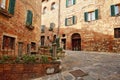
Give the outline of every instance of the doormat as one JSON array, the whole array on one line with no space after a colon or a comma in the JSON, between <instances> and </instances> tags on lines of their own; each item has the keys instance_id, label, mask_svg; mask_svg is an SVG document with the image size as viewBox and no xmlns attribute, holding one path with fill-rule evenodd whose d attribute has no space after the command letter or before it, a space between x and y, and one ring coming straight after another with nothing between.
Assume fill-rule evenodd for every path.
<instances>
[{"instance_id":1,"label":"doormat","mask_svg":"<svg viewBox=\"0 0 120 80\"><path fill-rule=\"evenodd\" d=\"M88 74L83 72L83 71L79 69L80 70L71 71L70 73L75 77L81 77L89 75Z\"/></svg>"}]
</instances>

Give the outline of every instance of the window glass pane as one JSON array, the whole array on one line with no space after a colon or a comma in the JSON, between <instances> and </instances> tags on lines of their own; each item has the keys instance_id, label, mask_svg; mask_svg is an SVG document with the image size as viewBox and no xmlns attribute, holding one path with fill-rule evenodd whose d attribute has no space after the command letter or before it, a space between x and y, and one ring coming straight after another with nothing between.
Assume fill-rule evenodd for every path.
<instances>
[{"instance_id":1,"label":"window glass pane","mask_svg":"<svg viewBox=\"0 0 120 80\"><path fill-rule=\"evenodd\" d=\"M92 14L92 20L95 20L95 12L90 13Z\"/></svg>"},{"instance_id":2,"label":"window glass pane","mask_svg":"<svg viewBox=\"0 0 120 80\"><path fill-rule=\"evenodd\" d=\"M11 50L9 49L13 50L15 45L15 38L7 36L3 36L3 45L2 49Z\"/></svg>"},{"instance_id":3,"label":"window glass pane","mask_svg":"<svg viewBox=\"0 0 120 80\"><path fill-rule=\"evenodd\" d=\"M73 0L68 0L68 6L73 5Z\"/></svg>"},{"instance_id":4,"label":"window glass pane","mask_svg":"<svg viewBox=\"0 0 120 80\"><path fill-rule=\"evenodd\" d=\"M67 25L69 25L73 24L73 22L72 18L68 18L67 21Z\"/></svg>"},{"instance_id":5,"label":"window glass pane","mask_svg":"<svg viewBox=\"0 0 120 80\"><path fill-rule=\"evenodd\" d=\"M91 19L91 13L88 13L88 21L92 20Z\"/></svg>"},{"instance_id":6,"label":"window glass pane","mask_svg":"<svg viewBox=\"0 0 120 80\"><path fill-rule=\"evenodd\" d=\"M115 6L115 14L116 16L119 12L119 6Z\"/></svg>"},{"instance_id":7,"label":"window glass pane","mask_svg":"<svg viewBox=\"0 0 120 80\"><path fill-rule=\"evenodd\" d=\"M55 9L55 3L53 3L51 7L52 10Z\"/></svg>"},{"instance_id":8,"label":"window glass pane","mask_svg":"<svg viewBox=\"0 0 120 80\"><path fill-rule=\"evenodd\" d=\"M45 6L43 9L43 13L46 13L47 12L47 8Z\"/></svg>"},{"instance_id":9,"label":"window glass pane","mask_svg":"<svg viewBox=\"0 0 120 80\"><path fill-rule=\"evenodd\" d=\"M1 6L4 10L6 6L6 0L2 0L1 3L0 7Z\"/></svg>"}]
</instances>

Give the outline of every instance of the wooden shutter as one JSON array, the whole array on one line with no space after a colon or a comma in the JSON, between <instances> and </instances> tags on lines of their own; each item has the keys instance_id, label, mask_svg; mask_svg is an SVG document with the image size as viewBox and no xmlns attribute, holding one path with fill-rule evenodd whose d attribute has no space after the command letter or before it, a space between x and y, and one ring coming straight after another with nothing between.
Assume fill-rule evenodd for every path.
<instances>
[{"instance_id":1,"label":"wooden shutter","mask_svg":"<svg viewBox=\"0 0 120 80\"><path fill-rule=\"evenodd\" d=\"M73 16L73 24L76 24L76 16Z\"/></svg>"},{"instance_id":2,"label":"wooden shutter","mask_svg":"<svg viewBox=\"0 0 120 80\"><path fill-rule=\"evenodd\" d=\"M26 24L28 25L32 25L32 19L33 15L31 11L29 9L27 12L27 17Z\"/></svg>"},{"instance_id":3,"label":"wooden shutter","mask_svg":"<svg viewBox=\"0 0 120 80\"><path fill-rule=\"evenodd\" d=\"M85 12L84 15L84 19L86 23L88 20L88 12Z\"/></svg>"},{"instance_id":4,"label":"wooden shutter","mask_svg":"<svg viewBox=\"0 0 120 80\"><path fill-rule=\"evenodd\" d=\"M67 26L67 18L65 18L65 26Z\"/></svg>"},{"instance_id":5,"label":"wooden shutter","mask_svg":"<svg viewBox=\"0 0 120 80\"><path fill-rule=\"evenodd\" d=\"M10 0L9 2L9 6L8 11L10 14L14 15L15 4L16 0Z\"/></svg>"},{"instance_id":6,"label":"wooden shutter","mask_svg":"<svg viewBox=\"0 0 120 80\"><path fill-rule=\"evenodd\" d=\"M73 6L76 2L76 0L73 0Z\"/></svg>"},{"instance_id":7,"label":"wooden shutter","mask_svg":"<svg viewBox=\"0 0 120 80\"><path fill-rule=\"evenodd\" d=\"M115 16L115 5L111 5L111 16Z\"/></svg>"},{"instance_id":8,"label":"wooden shutter","mask_svg":"<svg viewBox=\"0 0 120 80\"><path fill-rule=\"evenodd\" d=\"M66 7L68 7L68 0L66 0Z\"/></svg>"},{"instance_id":9,"label":"wooden shutter","mask_svg":"<svg viewBox=\"0 0 120 80\"><path fill-rule=\"evenodd\" d=\"M98 9L96 9L95 12L95 18L97 21L98 17Z\"/></svg>"}]
</instances>

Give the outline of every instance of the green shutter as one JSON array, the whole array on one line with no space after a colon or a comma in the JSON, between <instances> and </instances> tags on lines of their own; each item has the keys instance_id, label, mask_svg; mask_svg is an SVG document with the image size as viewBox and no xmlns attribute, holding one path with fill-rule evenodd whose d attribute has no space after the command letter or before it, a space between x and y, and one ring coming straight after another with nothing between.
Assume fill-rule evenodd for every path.
<instances>
[{"instance_id":1,"label":"green shutter","mask_svg":"<svg viewBox=\"0 0 120 80\"><path fill-rule=\"evenodd\" d=\"M27 17L26 24L28 25L32 25L32 19L33 15L31 11L29 9L27 12Z\"/></svg>"},{"instance_id":2,"label":"green shutter","mask_svg":"<svg viewBox=\"0 0 120 80\"><path fill-rule=\"evenodd\" d=\"M65 26L67 26L67 18L65 18Z\"/></svg>"},{"instance_id":3,"label":"green shutter","mask_svg":"<svg viewBox=\"0 0 120 80\"><path fill-rule=\"evenodd\" d=\"M68 0L66 0L66 7L68 7Z\"/></svg>"},{"instance_id":4,"label":"green shutter","mask_svg":"<svg viewBox=\"0 0 120 80\"><path fill-rule=\"evenodd\" d=\"M84 19L86 23L88 20L88 12L85 12L84 15Z\"/></svg>"},{"instance_id":5,"label":"green shutter","mask_svg":"<svg viewBox=\"0 0 120 80\"><path fill-rule=\"evenodd\" d=\"M73 6L76 2L76 0L73 0Z\"/></svg>"},{"instance_id":6,"label":"green shutter","mask_svg":"<svg viewBox=\"0 0 120 80\"><path fill-rule=\"evenodd\" d=\"M76 24L76 16L73 16L73 24Z\"/></svg>"},{"instance_id":7,"label":"green shutter","mask_svg":"<svg viewBox=\"0 0 120 80\"><path fill-rule=\"evenodd\" d=\"M98 17L98 9L96 9L95 12L95 18L97 21Z\"/></svg>"},{"instance_id":8,"label":"green shutter","mask_svg":"<svg viewBox=\"0 0 120 80\"><path fill-rule=\"evenodd\" d=\"M115 5L111 5L111 16L115 16Z\"/></svg>"},{"instance_id":9,"label":"green shutter","mask_svg":"<svg viewBox=\"0 0 120 80\"><path fill-rule=\"evenodd\" d=\"M14 15L15 4L16 0L10 0L9 2L9 6L8 11L10 14Z\"/></svg>"}]
</instances>

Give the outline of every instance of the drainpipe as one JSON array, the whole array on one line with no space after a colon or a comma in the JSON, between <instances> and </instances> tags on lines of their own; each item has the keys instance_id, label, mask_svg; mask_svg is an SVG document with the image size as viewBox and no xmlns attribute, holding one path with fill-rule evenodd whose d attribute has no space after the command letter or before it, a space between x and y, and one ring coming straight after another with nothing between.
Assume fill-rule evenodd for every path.
<instances>
[{"instance_id":1,"label":"drainpipe","mask_svg":"<svg viewBox=\"0 0 120 80\"><path fill-rule=\"evenodd\" d=\"M59 0L59 4L58 11L58 23L57 34L57 38L59 36L60 24L60 6L61 0Z\"/></svg>"}]
</instances>

